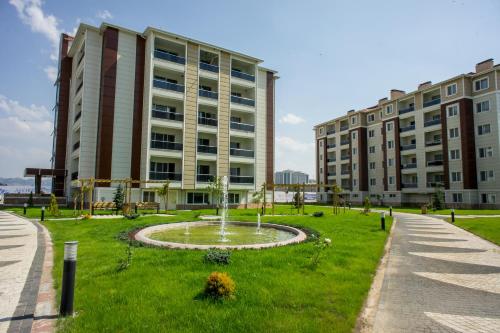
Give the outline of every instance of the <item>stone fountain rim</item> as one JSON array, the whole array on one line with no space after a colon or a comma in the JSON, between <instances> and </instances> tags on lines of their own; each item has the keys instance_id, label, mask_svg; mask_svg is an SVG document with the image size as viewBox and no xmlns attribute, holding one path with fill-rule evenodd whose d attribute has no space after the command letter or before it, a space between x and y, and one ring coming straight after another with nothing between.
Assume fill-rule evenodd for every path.
<instances>
[{"instance_id":1,"label":"stone fountain rim","mask_svg":"<svg viewBox=\"0 0 500 333\"><path fill-rule=\"evenodd\" d=\"M135 240L139 241L146 244L161 247L175 249L208 250L206 249L261 249L282 246L299 243L305 241L307 236L303 231L297 228L285 225L269 223L261 223L261 228L272 228L293 233L296 236L287 240L269 243L251 244L233 245L215 244L211 245L191 244L179 243L155 240L147 236L155 232L171 229L175 229L185 227L187 223L191 226L216 225L220 225L220 222L208 221L204 221L184 222L180 222L156 225L147 227L139 230L134 236ZM234 225L239 225L248 226L246 225L256 226L256 223L252 222L228 221L225 224Z\"/></svg>"}]
</instances>

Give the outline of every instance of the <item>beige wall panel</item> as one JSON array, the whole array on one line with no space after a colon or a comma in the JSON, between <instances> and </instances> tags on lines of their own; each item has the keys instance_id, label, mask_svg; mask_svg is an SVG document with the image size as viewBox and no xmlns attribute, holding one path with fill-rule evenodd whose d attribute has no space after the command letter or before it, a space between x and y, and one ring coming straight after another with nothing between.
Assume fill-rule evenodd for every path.
<instances>
[{"instance_id":1,"label":"beige wall panel","mask_svg":"<svg viewBox=\"0 0 500 333\"><path fill-rule=\"evenodd\" d=\"M218 155L217 172L218 176L229 175L229 131L230 109L230 95L231 91L230 82L231 59L229 54L225 52L221 52L220 56L219 98L218 123Z\"/></svg>"}]
</instances>

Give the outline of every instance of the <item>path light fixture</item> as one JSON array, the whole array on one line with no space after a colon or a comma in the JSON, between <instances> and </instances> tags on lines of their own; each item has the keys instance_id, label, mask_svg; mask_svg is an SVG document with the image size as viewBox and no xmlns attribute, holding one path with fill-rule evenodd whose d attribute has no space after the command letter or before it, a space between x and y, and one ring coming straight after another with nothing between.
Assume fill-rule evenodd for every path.
<instances>
[{"instance_id":1,"label":"path light fixture","mask_svg":"<svg viewBox=\"0 0 500 333\"><path fill-rule=\"evenodd\" d=\"M24 203L23 208L23 213L25 216L27 212L27 208L28 204L26 203Z\"/></svg>"},{"instance_id":2,"label":"path light fixture","mask_svg":"<svg viewBox=\"0 0 500 333\"><path fill-rule=\"evenodd\" d=\"M390 206L390 215L392 218L392 206Z\"/></svg>"},{"instance_id":3,"label":"path light fixture","mask_svg":"<svg viewBox=\"0 0 500 333\"><path fill-rule=\"evenodd\" d=\"M385 230L385 212L381 212L381 229L384 230Z\"/></svg>"},{"instance_id":4,"label":"path light fixture","mask_svg":"<svg viewBox=\"0 0 500 333\"><path fill-rule=\"evenodd\" d=\"M62 283L61 301L60 310L60 315L65 316L72 315L73 311L74 293L76 269L78 241L70 241L64 243L64 261Z\"/></svg>"},{"instance_id":5,"label":"path light fixture","mask_svg":"<svg viewBox=\"0 0 500 333\"><path fill-rule=\"evenodd\" d=\"M45 217L45 206L42 206L41 209L41 222L43 222Z\"/></svg>"},{"instance_id":6,"label":"path light fixture","mask_svg":"<svg viewBox=\"0 0 500 333\"><path fill-rule=\"evenodd\" d=\"M454 209L451 209L451 222L454 223L455 223L455 213Z\"/></svg>"}]
</instances>

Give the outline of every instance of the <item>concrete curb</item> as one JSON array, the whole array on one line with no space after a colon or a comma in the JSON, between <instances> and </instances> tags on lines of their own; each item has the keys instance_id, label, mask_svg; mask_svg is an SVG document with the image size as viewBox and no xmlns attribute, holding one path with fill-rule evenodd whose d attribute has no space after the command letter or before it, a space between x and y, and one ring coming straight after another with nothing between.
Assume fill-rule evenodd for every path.
<instances>
[{"instance_id":1,"label":"concrete curb","mask_svg":"<svg viewBox=\"0 0 500 333\"><path fill-rule=\"evenodd\" d=\"M362 309L357 319L354 332L365 333L372 332L376 313L380 297L380 295L388 262L390 250L394 233L395 226L397 222L397 217L393 216L393 220L389 236L384 247L384 254L381 259L377 268L368 296L365 301Z\"/></svg>"}]
</instances>

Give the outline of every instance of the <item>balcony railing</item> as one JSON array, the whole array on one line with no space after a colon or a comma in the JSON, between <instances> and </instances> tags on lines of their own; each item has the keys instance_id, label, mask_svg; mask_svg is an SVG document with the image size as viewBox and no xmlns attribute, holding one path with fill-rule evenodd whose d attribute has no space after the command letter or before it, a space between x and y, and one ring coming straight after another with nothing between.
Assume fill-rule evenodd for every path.
<instances>
[{"instance_id":1,"label":"balcony railing","mask_svg":"<svg viewBox=\"0 0 500 333\"><path fill-rule=\"evenodd\" d=\"M434 141L430 141L425 143L426 148L427 147L431 146L440 145L442 143L441 140L436 140Z\"/></svg>"},{"instance_id":2,"label":"balcony railing","mask_svg":"<svg viewBox=\"0 0 500 333\"><path fill-rule=\"evenodd\" d=\"M432 161L428 161L427 163L427 166L439 166L443 165L443 161L441 160L436 160Z\"/></svg>"},{"instance_id":3,"label":"balcony railing","mask_svg":"<svg viewBox=\"0 0 500 333\"><path fill-rule=\"evenodd\" d=\"M198 124L202 125L213 126L217 126L218 122L217 119L204 117L198 116Z\"/></svg>"},{"instance_id":4,"label":"balcony railing","mask_svg":"<svg viewBox=\"0 0 500 333\"><path fill-rule=\"evenodd\" d=\"M216 154L217 154L217 146L197 145L197 150L199 153Z\"/></svg>"},{"instance_id":5,"label":"balcony railing","mask_svg":"<svg viewBox=\"0 0 500 333\"><path fill-rule=\"evenodd\" d=\"M214 175L204 174L197 174L197 182L199 182L208 183L213 181L215 177Z\"/></svg>"},{"instance_id":6,"label":"balcony railing","mask_svg":"<svg viewBox=\"0 0 500 333\"><path fill-rule=\"evenodd\" d=\"M445 185L444 184L442 181L437 181L433 182L427 182L426 184L427 188L441 187Z\"/></svg>"},{"instance_id":7,"label":"balcony railing","mask_svg":"<svg viewBox=\"0 0 500 333\"><path fill-rule=\"evenodd\" d=\"M335 134L336 130L335 132L335 129L330 129L332 130L327 130L326 134L328 135L333 134Z\"/></svg>"},{"instance_id":8,"label":"balcony railing","mask_svg":"<svg viewBox=\"0 0 500 333\"><path fill-rule=\"evenodd\" d=\"M341 185L341 187L344 192L347 191L351 191L352 189L352 187L351 186L346 184L347 185Z\"/></svg>"},{"instance_id":9,"label":"balcony railing","mask_svg":"<svg viewBox=\"0 0 500 333\"><path fill-rule=\"evenodd\" d=\"M425 101L423 102L423 106L424 108L427 107L431 106L442 103L440 98L435 98L437 99L428 100L430 101Z\"/></svg>"},{"instance_id":10,"label":"balcony railing","mask_svg":"<svg viewBox=\"0 0 500 333\"><path fill-rule=\"evenodd\" d=\"M184 92L184 85L173 83L163 80L158 79L154 79L153 81L153 85L155 88L159 88L163 89L170 90L178 92Z\"/></svg>"},{"instance_id":11,"label":"balcony railing","mask_svg":"<svg viewBox=\"0 0 500 333\"><path fill-rule=\"evenodd\" d=\"M350 157L350 155L343 155L345 156L341 156L341 160L348 160Z\"/></svg>"},{"instance_id":12,"label":"balcony railing","mask_svg":"<svg viewBox=\"0 0 500 333\"><path fill-rule=\"evenodd\" d=\"M327 144L327 149L334 148L336 147L336 144L334 143L332 144Z\"/></svg>"},{"instance_id":13,"label":"balcony railing","mask_svg":"<svg viewBox=\"0 0 500 333\"><path fill-rule=\"evenodd\" d=\"M346 175L350 174L350 171L348 170L341 170L341 175Z\"/></svg>"},{"instance_id":14,"label":"balcony railing","mask_svg":"<svg viewBox=\"0 0 500 333\"><path fill-rule=\"evenodd\" d=\"M406 145L401 145L400 148L401 151L405 150L409 150L416 149L416 144L410 144Z\"/></svg>"},{"instance_id":15,"label":"balcony railing","mask_svg":"<svg viewBox=\"0 0 500 333\"><path fill-rule=\"evenodd\" d=\"M181 143L174 142L162 141L152 140L151 143L151 148L154 149L173 150L177 150L182 151L183 147L183 144Z\"/></svg>"},{"instance_id":16,"label":"balcony railing","mask_svg":"<svg viewBox=\"0 0 500 333\"><path fill-rule=\"evenodd\" d=\"M73 172L71 175L71 180L77 180L78 178L78 172Z\"/></svg>"},{"instance_id":17,"label":"balcony railing","mask_svg":"<svg viewBox=\"0 0 500 333\"><path fill-rule=\"evenodd\" d=\"M80 148L80 141L79 141L75 143L74 143L73 147L73 151L75 151Z\"/></svg>"},{"instance_id":18,"label":"balcony railing","mask_svg":"<svg viewBox=\"0 0 500 333\"><path fill-rule=\"evenodd\" d=\"M417 188L418 186L418 184L416 183L402 183L401 186L403 188Z\"/></svg>"},{"instance_id":19,"label":"balcony railing","mask_svg":"<svg viewBox=\"0 0 500 333\"><path fill-rule=\"evenodd\" d=\"M218 93L216 92L211 91L202 89L199 89L199 95L200 97L204 97L212 99L218 99Z\"/></svg>"},{"instance_id":20,"label":"balcony railing","mask_svg":"<svg viewBox=\"0 0 500 333\"><path fill-rule=\"evenodd\" d=\"M237 176L231 175L230 178L230 183L243 184L253 184L254 182L254 177L252 176Z\"/></svg>"},{"instance_id":21,"label":"balcony railing","mask_svg":"<svg viewBox=\"0 0 500 333\"><path fill-rule=\"evenodd\" d=\"M348 145L350 141L349 139L345 139L340 141L341 145Z\"/></svg>"},{"instance_id":22,"label":"balcony railing","mask_svg":"<svg viewBox=\"0 0 500 333\"><path fill-rule=\"evenodd\" d=\"M242 149L234 148L230 148L230 155L244 157L248 157L253 158L254 156L254 151L252 150Z\"/></svg>"},{"instance_id":23,"label":"balcony railing","mask_svg":"<svg viewBox=\"0 0 500 333\"><path fill-rule=\"evenodd\" d=\"M164 180L181 181L182 179L182 175L181 173L167 172L162 172L150 171L149 178L152 180Z\"/></svg>"},{"instance_id":24,"label":"balcony railing","mask_svg":"<svg viewBox=\"0 0 500 333\"><path fill-rule=\"evenodd\" d=\"M329 172L328 171L327 176L336 176L336 172Z\"/></svg>"},{"instance_id":25,"label":"balcony railing","mask_svg":"<svg viewBox=\"0 0 500 333\"><path fill-rule=\"evenodd\" d=\"M206 63L202 62L200 62L199 67L201 69L209 71L216 73L220 72L219 71L219 66Z\"/></svg>"},{"instance_id":26,"label":"balcony railing","mask_svg":"<svg viewBox=\"0 0 500 333\"><path fill-rule=\"evenodd\" d=\"M417 168L417 163L405 163L407 164L403 164L401 165L402 169L412 169Z\"/></svg>"},{"instance_id":27,"label":"balcony railing","mask_svg":"<svg viewBox=\"0 0 500 333\"><path fill-rule=\"evenodd\" d=\"M81 89L82 89L83 85L83 79L82 81L79 85L76 90L75 95L78 94Z\"/></svg>"},{"instance_id":28,"label":"balcony railing","mask_svg":"<svg viewBox=\"0 0 500 333\"><path fill-rule=\"evenodd\" d=\"M231 75L234 77L249 81L254 82L255 82L255 76L250 74L239 71L233 70L231 70Z\"/></svg>"},{"instance_id":29,"label":"balcony railing","mask_svg":"<svg viewBox=\"0 0 500 333\"><path fill-rule=\"evenodd\" d=\"M251 124L247 124L238 122L235 122L231 121L230 126L231 129L236 130L244 131L249 132L254 132L255 130L255 126Z\"/></svg>"},{"instance_id":30,"label":"balcony railing","mask_svg":"<svg viewBox=\"0 0 500 333\"><path fill-rule=\"evenodd\" d=\"M329 162L336 162L336 158L328 158L327 160L327 164Z\"/></svg>"},{"instance_id":31,"label":"balcony railing","mask_svg":"<svg viewBox=\"0 0 500 333\"><path fill-rule=\"evenodd\" d=\"M414 106L410 106L406 108L404 108L399 110L399 113L400 115L411 112L415 110Z\"/></svg>"},{"instance_id":32,"label":"balcony railing","mask_svg":"<svg viewBox=\"0 0 500 333\"><path fill-rule=\"evenodd\" d=\"M403 127L400 128L400 132L404 132L408 131L415 130L415 125L411 125Z\"/></svg>"},{"instance_id":33,"label":"balcony railing","mask_svg":"<svg viewBox=\"0 0 500 333\"><path fill-rule=\"evenodd\" d=\"M253 99L241 97L233 95L231 95L231 102L234 103L241 104L249 106L255 106L255 100Z\"/></svg>"},{"instance_id":34,"label":"balcony railing","mask_svg":"<svg viewBox=\"0 0 500 333\"><path fill-rule=\"evenodd\" d=\"M184 115L180 113L173 112L160 110L156 109L152 109L152 114L153 118L166 119L166 120L183 121L184 119Z\"/></svg>"},{"instance_id":35,"label":"balcony railing","mask_svg":"<svg viewBox=\"0 0 500 333\"><path fill-rule=\"evenodd\" d=\"M80 65L84 58L85 52L83 52L78 61L77 66L78 67Z\"/></svg>"},{"instance_id":36,"label":"balcony railing","mask_svg":"<svg viewBox=\"0 0 500 333\"><path fill-rule=\"evenodd\" d=\"M156 49L154 52L154 56L161 59L181 64L185 64L185 58L180 56L175 55L161 50Z\"/></svg>"},{"instance_id":37,"label":"balcony railing","mask_svg":"<svg viewBox=\"0 0 500 333\"><path fill-rule=\"evenodd\" d=\"M435 119L429 120L424 122L424 127L427 127L440 124L441 123L441 119L439 118L440 119Z\"/></svg>"},{"instance_id":38,"label":"balcony railing","mask_svg":"<svg viewBox=\"0 0 500 333\"><path fill-rule=\"evenodd\" d=\"M82 112L80 111L75 115L74 120L75 124L81 117Z\"/></svg>"},{"instance_id":39,"label":"balcony railing","mask_svg":"<svg viewBox=\"0 0 500 333\"><path fill-rule=\"evenodd\" d=\"M343 131L348 130L349 126L350 125L342 125L344 126L340 126L340 131Z\"/></svg>"}]
</instances>

